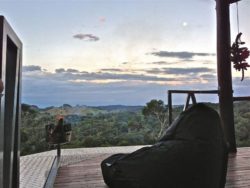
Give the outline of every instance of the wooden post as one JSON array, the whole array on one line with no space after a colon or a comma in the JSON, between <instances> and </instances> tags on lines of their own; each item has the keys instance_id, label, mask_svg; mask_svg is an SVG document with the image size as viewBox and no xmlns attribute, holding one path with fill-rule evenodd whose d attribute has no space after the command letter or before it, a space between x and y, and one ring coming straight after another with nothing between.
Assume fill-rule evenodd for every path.
<instances>
[{"instance_id":1,"label":"wooden post","mask_svg":"<svg viewBox=\"0 0 250 188\"><path fill-rule=\"evenodd\" d=\"M169 122L169 127L172 123L172 95L171 91L168 91L168 108Z\"/></svg>"},{"instance_id":2,"label":"wooden post","mask_svg":"<svg viewBox=\"0 0 250 188\"><path fill-rule=\"evenodd\" d=\"M217 24L217 69L218 83L219 97L220 113L225 136L228 142L229 146L229 152L237 152L236 146L235 135L234 122L233 101L232 78L231 72L230 49L231 44L230 35L230 25L229 0L216 0Z\"/></svg>"}]
</instances>

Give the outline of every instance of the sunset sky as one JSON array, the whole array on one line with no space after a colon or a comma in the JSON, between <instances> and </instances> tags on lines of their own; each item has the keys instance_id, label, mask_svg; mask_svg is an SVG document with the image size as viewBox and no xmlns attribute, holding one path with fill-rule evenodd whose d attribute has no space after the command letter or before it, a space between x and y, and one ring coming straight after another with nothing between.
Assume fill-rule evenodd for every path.
<instances>
[{"instance_id":1,"label":"sunset sky","mask_svg":"<svg viewBox=\"0 0 250 188\"><path fill-rule=\"evenodd\" d=\"M110 105L114 104L133 105L143 105L151 99L163 99L166 103L167 89L217 89L216 62L216 37L215 0L190 0L186 1L166 0L26 0L0 0L0 15L4 15L23 43L23 87L22 102L37 105L42 107L67 103L73 105ZM242 0L239 4L240 32L243 32L242 40L246 42L247 47L250 43L250 26L249 22L250 10L250 0ZM250 72L246 72L244 81L240 82L241 74L233 69L234 91L236 95L250 95L249 85L250 81ZM237 33L236 5L234 3L231 7L231 33L233 41ZM217 101L217 96L211 97L203 96L200 100L213 102ZM182 97L174 97L175 104L180 104L184 102Z\"/></svg>"}]
</instances>

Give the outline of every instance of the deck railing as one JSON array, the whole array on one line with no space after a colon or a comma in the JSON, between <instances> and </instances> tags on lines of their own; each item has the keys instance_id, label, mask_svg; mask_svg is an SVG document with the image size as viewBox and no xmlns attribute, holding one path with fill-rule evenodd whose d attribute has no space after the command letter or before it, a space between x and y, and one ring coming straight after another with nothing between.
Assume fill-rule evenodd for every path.
<instances>
[{"instance_id":1,"label":"deck railing","mask_svg":"<svg viewBox=\"0 0 250 188\"><path fill-rule=\"evenodd\" d=\"M250 96L242 96L240 97L233 97L233 101L250 101Z\"/></svg>"},{"instance_id":2,"label":"deck railing","mask_svg":"<svg viewBox=\"0 0 250 188\"><path fill-rule=\"evenodd\" d=\"M186 101L184 106L183 111L187 109L190 103L190 100L192 100L192 103L195 104L197 103L196 99L195 94L218 94L218 90L168 90L168 106L169 122L169 126L172 122L172 94L187 94L187 96Z\"/></svg>"},{"instance_id":3,"label":"deck railing","mask_svg":"<svg viewBox=\"0 0 250 188\"><path fill-rule=\"evenodd\" d=\"M187 96L185 104L183 110L184 112L187 109L190 103L190 99L194 105L195 104L197 103L196 99L195 94L219 94L219 91L217 90L168 90L168 106L169 122L169 126L172 122L172 94L187 94ZM233 101L250 101L250 96L241 96L239 97L233 97Z\"/></svg>"}]
</instances>

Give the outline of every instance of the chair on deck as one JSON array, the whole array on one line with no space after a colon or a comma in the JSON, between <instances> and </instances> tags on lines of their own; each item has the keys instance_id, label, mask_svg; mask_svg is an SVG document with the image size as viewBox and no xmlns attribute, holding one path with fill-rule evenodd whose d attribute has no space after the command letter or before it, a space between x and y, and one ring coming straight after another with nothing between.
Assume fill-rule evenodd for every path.
<instances>
[{"instance_id":1,"label":"chair on deck","mask_svg":"<svg viewBox=\"0 0 250 188\"><path fill-rule=\"evenodd\" d=\"M167 130L164 136L157 143L150 147L145 147L129 154L116 154L102 161L101 165L104 181L111 188L183 188L187 187L198 188L224 188L227 168L227 159L228 155L218 113L211 108L203 104L196 104L180 114Z\"/></svg>"}]
</instances>

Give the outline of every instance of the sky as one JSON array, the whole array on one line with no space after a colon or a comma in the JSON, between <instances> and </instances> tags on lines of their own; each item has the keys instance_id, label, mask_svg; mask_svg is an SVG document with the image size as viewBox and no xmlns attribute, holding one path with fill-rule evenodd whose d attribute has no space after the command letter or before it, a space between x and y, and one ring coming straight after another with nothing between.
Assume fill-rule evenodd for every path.
<instances>
[{"instance_id":1,"label":"sky","mask_svg":"<svg viewBox=\"0 0 250 188\"><path fill-rule=\"evenodd\" d=\"M216 58L216 13L214 0L191 0L187 1L165 0L24 0L0 0L0 15L4 15L23 43L22 102L42 107L51 106L59 106L63 104L96 106L121 104L126 105L144 105L152 99L160 99L167 103L167 89L197 89L212 90L217 89ZM250 0L242 0L239 4L239 23L240 31L243 32L242 39L246 44L250 44L250 26L248 20L250 13ZM249 95L250 73L245 72L245 80L241 82L241 73L232 69L234 94L238 96ZM231 36L233 42L237 32L237 11L236 4L232 4L230 9L231 13ZM198 101L214 102L218 101L218 96L203 95L198 97ZM175 95L173 104L184 104L185 96Z\"/></svg>"}]
</instances>

